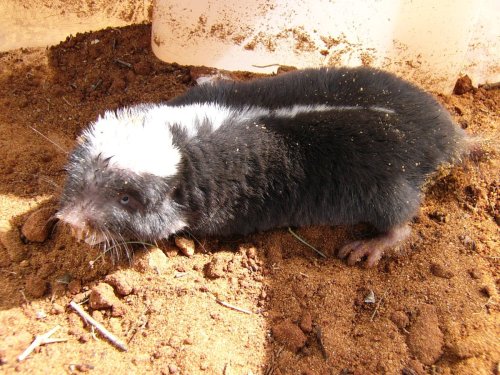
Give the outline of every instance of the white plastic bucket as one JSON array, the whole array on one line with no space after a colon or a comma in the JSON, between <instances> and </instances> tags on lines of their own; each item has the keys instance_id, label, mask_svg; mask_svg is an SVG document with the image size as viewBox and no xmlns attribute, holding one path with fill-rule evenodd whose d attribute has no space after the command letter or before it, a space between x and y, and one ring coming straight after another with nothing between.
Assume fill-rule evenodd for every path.
<instances>
[{"instance_id":1,"label":"white plastic bucket","mask_svg":"<svg viewBox=\"0 0 500 375\"><path fill-rule=\"evenodd\" d=\"M244 1L224 0L207 1L191 0L156 0L153 11L152 47L155 54L164 61L192 65L203 65L221 69L266 72L276 71L279 64L299 67L348 65L369 65L393 71L434 91L449 93L460 73L464 71L473 76L475 83L491 82L500 80L499 52L500 2L496 0L418 0L370 0L364 1L330 0L248 0Z\"/></svg>"}]
</instances>

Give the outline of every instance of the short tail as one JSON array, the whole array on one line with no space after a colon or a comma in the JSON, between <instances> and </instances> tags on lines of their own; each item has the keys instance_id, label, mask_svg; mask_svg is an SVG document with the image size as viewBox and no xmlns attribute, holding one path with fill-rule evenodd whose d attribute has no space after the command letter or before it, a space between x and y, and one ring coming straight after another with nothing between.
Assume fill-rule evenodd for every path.
<instances>
[{"instance_id":1,"label":"short tail","mask_svg":"<svg viewBox=\"0 0 500 375\"><path fill-rule=\"evenodd\" d=\"M446 162L450 164L460 164L466 161L472 161L477 162L483 160L490 150L498 149L498 140L485 139L484 136L479 135L469 134L462 129L458 124L454 123L454 133L452 137L453 146L448 150Z\"/></svg>"},{"instance_id":2,"label":"short tail","mask_svg":"<svg viewBox=\"0 0 500 375\"><path fill-rule=\"evenodd\" d=\"M478 163L486 160L493 154L500 152L500 140L495 138L488 138L482 135L475 135L465 134L461 141L461 143L457 149L457 155L456 162L459 163L467 161L470 161L474 163Z\"/></svg>"}]
</instances>

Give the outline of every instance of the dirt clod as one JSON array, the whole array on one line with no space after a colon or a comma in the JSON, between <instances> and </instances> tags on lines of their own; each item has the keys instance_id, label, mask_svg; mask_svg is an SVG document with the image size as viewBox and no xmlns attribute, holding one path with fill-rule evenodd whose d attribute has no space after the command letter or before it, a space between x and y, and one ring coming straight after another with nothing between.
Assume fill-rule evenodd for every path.
<instances>
[{"instance_id":1,"label":"dirt clod","mask_svg":"<svg viewBox=\"0 0 500 375\"><path fill-rule=\"evenodd\" d=\"M392 313L391 312L390 319L400 330L404 330L409 324L409 318L407 314L403 311L396 311Z\"/></svg>"},{"instance_id":2,"label":"dirt clod","mask_svg":"<svg viewBox=\"0 0 500 375\"><path fill-rule=\"evenodd\" d=\"M195 252L195 245L193 240L183 237L175 237L175 242L176 246L180 249L183 254L189 257L193 256Z\"/></svg>"},{"instance_id":3,"label":"dirt clod","mask_svg":"<svg viewBox=\"0 0 500 375\"><path fill-rule=\"evenodd\" d=\"M476 280L477 280L481 279L482 275L482 271L476 268L474 268L469 270L469 273L471 277L472 278Z\"/></svg>"},{"instance_id":4,"label":"dirt clod","mask_svg":"<svg viewBox=\"0 0 500 375\"><path fill-rule=\"evenodd\" d=\"M215 279L219 278L224 277L226 273L225 269L226 265L226 262L222 259L218 257L214 257L210 262L205 265L204 269L204 273L207 278L211 279Z\"/></svg>"},{"instance_id":5,"label":"dirt clod","mask_svg":"<svg viewBox=\"0 0 500 375\"><path fill-rule=\"evenodd\" d=\"M23 235L28 241L35 242L44 242L49 236L52 230L54 223L53 217L57 210L53 207L45 207L34 212L30 215L23 225L21 230Z\"/></svg>"},{"instance_id":6,"label":"dirt clod","mask_svg":"<svg viewBox=\"0 0 500 375\"><path fill-rule=\"evenodd\" d=\"M46 280L35 275L33 275L26 280L25 289L27 294L35 298L39 298L43 296L48 290L48 284Z\"/></svg>"},{"instance_id":7,"label":"dirt clod","mask_svg":"<svg viewBox=\"0 0 500 375\"><path fill-rule=\"evenodd\" d=\"M111 285L120 296L126 296L132 293L134 289L129 277L126 276L130 274L125 271L121 271L113 274L107 275L105 279L105 282Z\"/></svg>"},{"instance_id":8,"label":"dirt clod","mask_svg":"<svg viewBox=\"0 0 500 375\"><path fill-rule=\"evenodd\" d=\"M54 303L50 312L52 313L50 314L58 315L64 313L65 310L64 307L59 304L55 303Z\"/></svg>"},{"instance_id":9,"label":"dirt clod","mask_svg":"<svg viewBox=\"0 0 500 375\"><path fill-rule=\"evenodd\" d=\"M453 277L454 276L453 272L448 269L444 268L446 267L441 264L437 263L432 263L430 266L430 272L435 276L442 278L449 279Z\"/></svg>"},{"instance_id":10,"label":"dirt clod","mask_svg":"<svg viewBox=\"0 0 500 375\"><path fill-rule=\"evenodd\" d=\"M110 284L104 283L99 283L98 285L92 288L89 298L89 303L91 308L96 310L105 309L112 307L114 302L116 301L116 297L114 293L113 289Z\"/></svg>"},{"instance_id":11,"label":"dirt clod","mask_svg":"<svg viewBox=\"0 0 500 375\"><path fill-rule=\"evenodd\" d=\"M146 250L141 250L137 251L134 255L134 268L140 272L144 273L149 272L153 272L157 274L161 274L165 272L168 268L168 259L164 252L160 249L156 247Z\"/></svg>"},{"instance_id":12,"label":"dirt clod","mask_svg":"<svg viewBox=\"0 0 500 375\"><path fill-rule=\"evenodd\" d=\"M85 334L81 334L78 338L78 341L81 343L85 343L89 341L91 338L90 334L84 333Z\"/></svg>"},{"instance_id":13,"label":"dirt clod","mask_svg":"<svg viewBox=\"0 0 500 375\"><path fill-rule=\"evenodd\" d=\"M494 296L495 294L495 287L494 287L491 285L486 285L481 288L481 292L487 297L490 298Z\"/></svg>"},{"instance_id":14,"label":"dirt clod","mask_svg":"<svg viewBox=\"0 0 500 375\"><path fill-rule=\"evenodd\" d=\"M439 327L439 322L435 307L431 305L422 305L418 315L410 327L407 339L408 346L411 351L424 365L433 365L443 353L444 336Z\"/></svg>"},{"instance_id":15,"label":"dirt clod","mask_svg":"<svg viewBox=\"0 0 500 375\"><path fill-rule=\"evenodd\" d=\"M311 315L309 312L304 312L300 320L299 326L305 334L312 332L313 328L312 316Z\"/></svg>"},{"instance_id":16,"label":"dirt clod","mask_svg":"<svg viewBox=\"0 0 500 375\"><path fill-rule=\"evenodd\" d=\"M465 74L465 76L460 77L456 82L453 92L456 95L462 95L473 90L472 82L469 76Z\"/></svg>"},{"instance_id":17,"label":"dirt clod","mask_svg":"<svg viewBox=\"0 0 500 375\"><path fill-rule=\"evenodd\" d=\"M81 292L82 288L82 284L80 279L74 279L70 281L68 285L68 291L73 295L75 295Z\"/></svg>"},{"instance_id":18,"label":"dirt clod","mask_svg":"<svg viewBox=\"0 0 500 375\"><path fill-rule=\"evenodd\" d=\"M171 364L169 365L168 366L168 370L170 374L177 374L179 371L178 367L176 365L172 364Z\"/></svg>"},{"instance_id":19,"label":"dirt clod","mask_svg":"<svg viewBox=\"0 0 500 375\"><path fill-rule=\"evenodd\" d=\"M414 359L410 359L408 363L407 369L414 372L417 375L425 375L426 373L425 369L421 362L418 361Z\"/></svg>"},{"instance_id":20,"label":"dirt clod","mask_svg":"<svg viewBox=\"0 0 500 375\"><path fill-rule=\"evenodd\" d=\"M301 329L294 323L291 320L287 319L275 325L271 328L274 339L287 347L290 351L295 352L299 350L306 344L307 338Z\"/></svg>"},{"instance_id":21,"label":"dirt clod","mask_svg":"<svg viewBox=\"0 0 500 375\"><path fill-rule=\"evenodd\" d=\"M79 372L88 372L94 369L95 367L93 365L89 364L77 364L76 366L75 364L75 369Z\"/></svg>"}]
</instances>

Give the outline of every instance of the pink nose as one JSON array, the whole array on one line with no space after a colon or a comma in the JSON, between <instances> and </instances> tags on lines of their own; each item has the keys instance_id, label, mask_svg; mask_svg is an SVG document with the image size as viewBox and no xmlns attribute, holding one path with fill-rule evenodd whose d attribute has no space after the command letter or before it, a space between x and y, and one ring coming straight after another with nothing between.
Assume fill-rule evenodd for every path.
<instances>
[{"instance_id":1,"label":"pink nose","mask_svg":"<svg viewBox=\"0 0 500 375\"><path fill-rule=\"evenodd\" d=\"M59 219L77 230L83 231L89 224L87 218L82 214L81 210L75 209L65 210L59 211L56 215Z\"/></svg>"},{"instance_id":2,"label":"pink nose","mask_svg":"<svg viewBox=\"0 0 500 375\"><path fill-rule=\"evenodd\" d=\"M66 211L64 210L57 213L56 216L58 218L63 222L69 225L72 237L73 236L79 241L83 241L91 235L91 227L86 219L79 213L77 209L74 209Z\"/></svg>"}]
</instances>

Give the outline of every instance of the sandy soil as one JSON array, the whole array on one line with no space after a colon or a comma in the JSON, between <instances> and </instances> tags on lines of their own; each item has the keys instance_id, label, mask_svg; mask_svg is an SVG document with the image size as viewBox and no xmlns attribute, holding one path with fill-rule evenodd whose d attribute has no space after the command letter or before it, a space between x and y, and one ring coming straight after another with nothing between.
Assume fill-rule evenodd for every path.
<instances>
[{"instance_id":1,"label":"sandy soil","mask_svg":"<svg viewBox=\"0 0 500 375\"><path fill-rule=\"evenodd\" d=\"M34 374L92 372L97 373L232 374L499 374L500 315L498 306L500 197L498 138L500 134L500 91L472 90L460 96L439 97L463 128L482 137L482 150L471 160L433 179L419 216L412 224L413 233L410 241L393 257L383 259L376 268L350 267L334 257L335 251L347 240L363 234L365 228L301 228L297 233L329 256L323 260L284 229L242 238L202 239L193 256L184 256L171 241L149 250L139 249L132 263L114 264L97 249L76 242L62 225L51 231L43 225L53 211L64 179L64 163L79 131L104 110L139 102L166 100L186 90L200 70L158 62L150 52L150 28L146 25L105 30L69 38L51 49L18 50L0 54L0 322L0 372ZM83 303L82 307L128 345L128 352L119 351L91 328L67 305L74 299ZM15 360L37 336L60 324L54 336L68 341L42 345L21 362ZM244 310L233 310L219 302L224 302Z\"/></svg>"}]
</instances>

